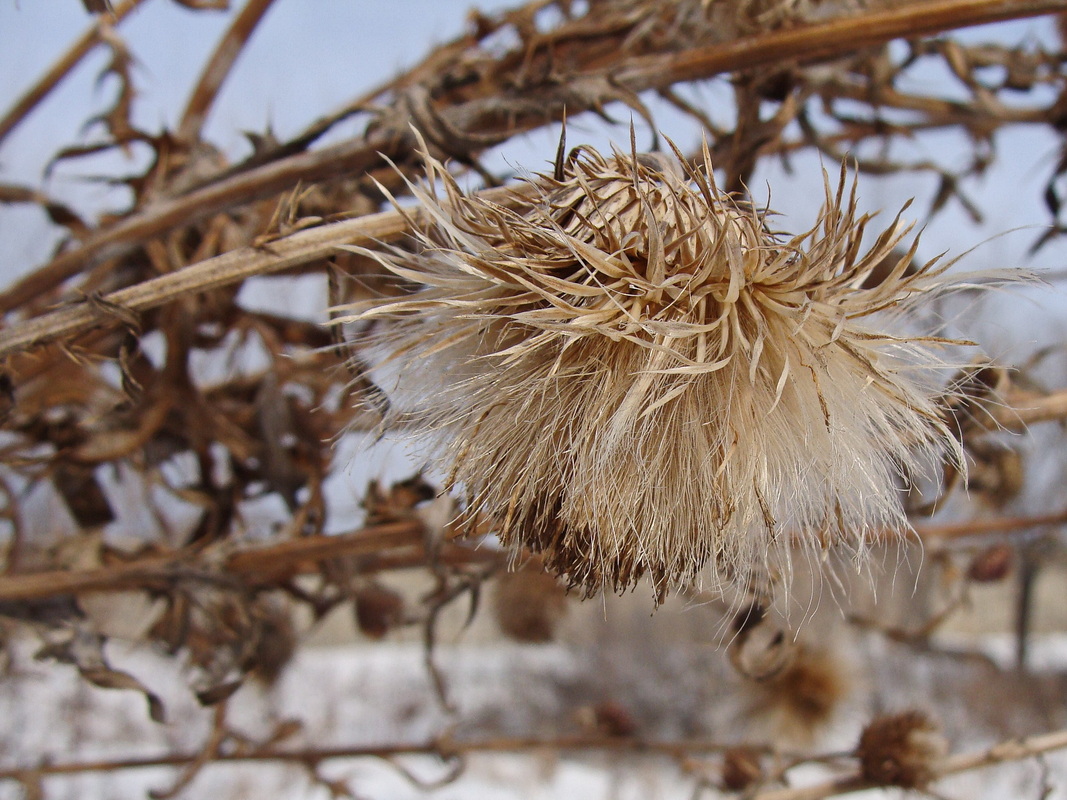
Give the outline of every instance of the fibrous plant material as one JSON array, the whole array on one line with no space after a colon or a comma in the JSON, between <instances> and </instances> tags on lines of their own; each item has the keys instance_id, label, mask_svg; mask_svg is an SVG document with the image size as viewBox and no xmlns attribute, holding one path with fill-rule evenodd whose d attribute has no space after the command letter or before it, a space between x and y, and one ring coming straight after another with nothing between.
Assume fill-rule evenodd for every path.
<instances>
[{"instance_id":1,"label":"fibrous plant material","mask_svg":"<svg viewBox=\"0 0 1067 800\"><path fill-rule=\"evenodd\" d=\"M714 588L750 584L756 575L788 573L790 533L811 551L841 545L859 556L872 532L908 527L899 499L901 478L944 458L959 461L960 448L937 404L944 339L902 334L901 312L954 285L942 264L909 271L910 251L874 286L866 279L908 232L897 218L865 252L860 241L869 219L856 213L856 191L826 184L824 205L814 228L791 238L771 231L769 212L736 202L717 189L707 147L697 168L681 157L574 149L550 175L536 175L510 209L463 193L440 163L428 158L429 188L412 188L432 223L419 228L409 249L360 250L418 288L406 296L356 305L349 320L378 321L364 347L400 376L382 387L394 396L390 420L429 432L450 487L464 494L470 520L490 518L503 544L540 551L548 568L591 593L603 588L623 590L647 574L659 595L692 581L710 563Z\"/></svg>"}]
</instances>

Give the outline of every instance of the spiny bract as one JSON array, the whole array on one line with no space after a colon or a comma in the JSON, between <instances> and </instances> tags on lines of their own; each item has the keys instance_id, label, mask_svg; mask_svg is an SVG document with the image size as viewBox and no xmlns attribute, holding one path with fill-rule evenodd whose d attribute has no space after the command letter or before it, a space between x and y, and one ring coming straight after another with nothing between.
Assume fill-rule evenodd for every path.
<instances>
[{"instance_id":1,"label":"spiny bract","mask_svg":"<svg viewBox=\"0 0 1067 800\"><path fill-rule=\"evenodd\" d=\"M941 339L900 334L900 311L952 285L941 266L908 270L913 249L872 275L908 231L897 219L865 252L860 248L867 217L856 215L855 185L846 197L844 173L836 191L825 181L825 203L815 228L791 238L770 232L767 212L736 202L716 189L706 144L701 165L692 168L680 155L601 154L578 147L548 175L534 176L505 206L462 192L442 164L428 157L428 187L412 187L423 210L409 249L360 250L415 287L407 294L353 307L349 320L371 321L369 348L397 372L392 419L428 433L451 488L463 495L471 524L488 522L504 544L539 551L548 567L590 594L604 587L622 591L647 574L660 596L714 566L702 579L720 590L788 565L790 546L798 541L811 551L841 544L860 556L871 532L907 528L900 497L903 474L962 454L937 404Z\"/></svg>"}]
</instances>

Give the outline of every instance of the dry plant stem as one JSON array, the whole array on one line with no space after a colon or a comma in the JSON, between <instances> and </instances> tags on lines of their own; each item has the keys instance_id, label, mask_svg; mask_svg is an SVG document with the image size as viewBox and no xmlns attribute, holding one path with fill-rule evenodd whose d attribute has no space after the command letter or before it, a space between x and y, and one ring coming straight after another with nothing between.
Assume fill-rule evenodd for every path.
<instances>
[{"instance_id":1,"label":"dry plant stem","mask_svg":"<svg viewBox=\"0 0 1067 800\"><path fill-rule=\"evenodd\" d=\"M749 37L728 43L667 55L630 59L622 70L617 63L572 76L573 81L600 79L634 92L665 88L678 82L708 78L725 71L744 69L788 60L809 63L851 53L858 47L874 46L899 37L911 37L1008 19L1030 17L1067 9L1067 0L938 0L919 3L903 8ZM194 222L238 204L271 195L301 182L314 182L341 174L361 172L380 162L378 151L392 153L399 145L389 133L355 139L316 151L294 155L221 181L132 215L50 262L0 295L0 313L8 313L107 257L119 256L171 227ZM561 103L536 104L537 108L499 120L499 103L478 100L439 112L443 122L459 131L505 128L511 136L558 118L564 111ZM567 112L572 116L589 108L575 107L577 101L571 96Z\"/></svg>"},{"instance_id":2,"label":"dry plant stem","mask_svg":"<svg viewBox=\"0 0 1067 800\"><path fill-rule=\"evenodd\" d=\"M47 265L17 282L0 296L0 313L7 313L51 290L64 281L103 259L122 255L162 232L180 225L193 223L213 214L254 199L277 193L303 180L317 181L348 172L360 173L380 159L373 150L368 151L368 143L361 140L356 147L348 144L283 160L204 188L183 197L163 202L99 232L77 248L59 256ZM388 142L375 139L369 145L386 149ZM216 285L235 282L250 275L241 274ZM293 264L304 263L316 256L310 256Z\"/></svg>"},{"instance_id":3,"label":"dry plant stem","mask_svg":"<svg viewBox=\"0 0 1067 800\"><path fill-rule=\"evenodd\" d=\"M896 38L915 38L959 28L1013 19L1031 17L1067 9L1065 0L925 0L890 10L831 20L823 24L800 27L675 54L632 59L614 78L625 85L646 81L652 68L661 74L659 82L647 84L642 88L664 88L676 82L695 80L723 71L745 69L770 63L792 60L802 63L822 61L881 44Z\"/></svg>"},{"instance_id":4,"label":"dry plant stem","mask_svg":"<svg viewBox=\"0 0 1067 800\"><path fill-rule=\"evenodd\" d=\"M1009 430L1021 430L1031 424L1067 418L1067 390L1063 390L1044 396L1030 393L1014 392L1005 399L1005 405L999 408L992 409L992 415L998 424Z\"/></svg>"},{"instance_id":5,"label":"dry plant stem","mask_svg":"<svg viewBox=\"0 0 1067 800\"><path fill-rule=\"evenodd\" d=\"M257 26L275 0L249 0L225 33L205 67L183 113L177 132L177 139L187 143L192 143L199 139L202 127L223 84L244 47Z\"/></svg>"},{"instance_id":6,"label":"dry plant stem","mask_svg":"<svg viewBox=\"0 0 1067 800\"><path fill-rule=\"evenodd\" d=\"M369 527L352 533L332 536L310 536L234 553L213 568L209 557L183 550L164 556L145 558L94 569L73 571L59 570L0 576L0 601L24 601L91 591L107 591L164 586L180 576L222 577L237 575L253 578L253 582L269 582L308 570L318 561L347 556L375 556L388 549L423 544L425 534L420 522L408 521Z\"/></svg>"},{"instance_id":7,"label":"dry plant stem","mask_svg":"<svg viewBox=\"0 0 1067 800\"><path fill-rule=\"evenodd\" d=\"M189 266L181 270L110 293L104 297L73 304L0 330L0 358L27 348L84 331L111 318L116 319L160 306L183 295L223 287L257 275L264 275L336 255L338 246L349 244L368 246L395 239L407 231L409 218L397 211L388 211L309 229L256 246L240 248ZM516 190L498 188L484 191L480 196L505 205Z\"/></svg>"},{"instance_id":8,"label":"dry plant stem","mask_svg":"<svg viewBox=\"0 0 1067 800\"><path fill-rule=\"evenodd\" d=\"M66 306L0 331L0 357L40 344L84 331L105 320L119 309L137 313L156 307L183 295L225 286L256 275L262 275L331 256L341 244L371 245L376 241L389 241L401 235L407 228L403 215L395 212L385 212L303 231L258 247L240 248L163 276L108 294L101 303L83 302Z\"/></svg>"},{"instance_id":9,"label":"dry plant stem","mask_svg":"<svg viewBox=\"0 0 1067 800\"><path fill-rule=\"evenodd\" d=\"M180 551L163 556L155 556L88 570L56 570L0 575L0 602L28 601L87 592L116 591L163 586L176 578L194 576L217 579L239 575L258 585L274 583L297 574L315 571L316 563L327 559L358 556L365 559L365 572L408 568L426 565L426 553L409 551L424 546L424 531L416 521L371 526L348 534L304 537L236 552L218 564L203 554ZM955 524L916 526L914 537L922 541L1023 530L1048 525L1067 523L1067 512L1054 515L994 519ZM502 551L474 550L464 547L441 551L436 557L443 563L491 562L508 558Z\"/></svg>"},{"instance_id":10,"label":"dry plant stem","mask_svg":"<svg viewBox=\"0 0 1067 800\"><path fill-rule=\"evenodd\" d=\"M640 752L677 758L682 758L695 753L712 753L721 751L729 747L719 742L699 739L660 742L609 736L563 736L555 738L499 738L476 742L458 742L450 739L416 743L373 746L308 748L219 754L215 760L219 762L298 762L314 765L333 759L360 758L387 758L406 755L437 755L443 758L469 753L492 753L544 751L591 751ZM94 761L68 764L46 764L30 769L0 769L0 781L26 778L166 766L184 766L198 756L191 754L178 754L169 756Z\"/></svg>"},{"instance_id":11,"label":"dry plant stem","mask_svg":"<svg viewBox=\"0 0 1067 800\"><path fill-rule=\"evenodd\" d=\"M145 0L125 0L115 7L111 13L102 15L86 30L40 79L34 86L30 88L0 120L0 143L43 100L92 48L99 43L99 32L103 27L117 25Z\"/></svg>"},{"instance_id":12,"label":"dry plant stem","mask_svg":"<svg viewBox=\"0 0 1067 800\"><path fill-rule=\"evenodd\" d=\"M915 532L910 537L923 541L938 539L952 539L994 533L1004 533L1029 529L1050 525L1059 525L1067 523L1067 511L1054 514L1022 517L1010 517L982 520L975 520L959 523L915 525Z\"/></svg>"},{"instance_id":13,"label":"dry plant stem","mask_svg":"<svg viewBox=\"0 0 1067 800\"><path fill-rule=\"evenodd\" d=\"M448 739L420 743L349 747L330 747L280 750L266 749L251 752L223 753L215 757L214 762L297 762L314 765L333 759L362 758L387 758L404 755L436 755L443 758L472 753L486 753L552 751L597 751L643 753L681 759L697 753L716 753L726 749L731 745L702 739L658 741L606 736L562 736L555 738L499 738L476 742L465 742ZM1062 731L1002 742L985 750L951 756L943 761L937 773L940 777L1033 757L1067 747L1067 731ZM30 768L12 768L0 770L0 780L19 780L64 775L166 766L181 767L198 758L200 754L175 754L166 756L91 761L63 764L45 764ZM879 787L853 773L809 787L775 789L752 795L752 800L815 800Z\"/></svg>"},{"instance_id":14,"label":"dry plant stem","mask_svg":"<svg viewBox=\"0 0 1067 800\"><path fill-rule=\"evenodd\" d=\"M1022 760L1067 747L1067 731L1062 730L1044 734L1000 743L982 751L960 754L946 758L937 769L938 778L993 765ZM858 773L843 776L810 787L776 789L754 795L752 800L818 800L878 787L879 785L861 778Z\"/></svg>"}]
</instances>

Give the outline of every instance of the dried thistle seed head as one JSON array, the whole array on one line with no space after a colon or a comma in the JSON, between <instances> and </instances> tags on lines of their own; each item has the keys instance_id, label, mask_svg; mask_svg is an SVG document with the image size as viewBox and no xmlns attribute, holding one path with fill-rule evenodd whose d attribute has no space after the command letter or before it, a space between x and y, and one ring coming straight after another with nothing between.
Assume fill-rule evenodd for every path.
<instances>
[{"instance_id":1,"label":"dried thistle seed head","mask_svg":"<svg viewBox=\"0 0 1067 800\"><path fill-rule=\"evenodd\" d=\"M936 778L938 765L947 752L947 744L938 727L924 712L913 710L874 719L863 731L856 753L860 760L861 771L864 778L877 784L898 786L906 788L923 788Z\"/></svg>"},{"instance_id":2,"label":"dried thistle seed head","mask_svg":"<svg viewBox=\"0 0 1067 800\"><path fill-rule=\"evenodd\" d=\"M647 574L659 595L691 581L710 563L719 590L789 566L790 535L812 551L840 544L861 555L870 532L907 527L897 490L899 476L943 457L959 460L959 446L936 407L939 340L906 337L893 322L901 310L949 284L942 267L913 268L909 250L871 286L866 280L908 232L896 222L865 252L859 244L868 220L856 213L855 189L827 187L817 226L792 238L770 232L766 212L736 202L716 189L707 146L701 167L691 168L683 158L576 150L549 175L534 176L506 207L462 192L441 164L428 158L429 188L413 187L426 220L408 249L360 250L417 287L405 296L354 306L348 320L377 321L364 353L399 376L390 385L393 421L428 432L452 488L465 495L470 520L490 518L503 544L538 551L550 569L591 594L604 587L622 591Z\"/></svg>"}]
</instances>

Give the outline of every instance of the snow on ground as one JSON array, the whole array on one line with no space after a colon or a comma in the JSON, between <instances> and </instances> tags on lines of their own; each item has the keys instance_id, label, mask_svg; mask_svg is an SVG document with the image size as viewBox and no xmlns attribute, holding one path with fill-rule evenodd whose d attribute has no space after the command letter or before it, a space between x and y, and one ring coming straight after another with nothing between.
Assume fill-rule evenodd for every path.
<instances>
[{"instance_id":1,"label":"snow on ground","mask_svg":"<svg viewBox=\"0 0 1067 800\"><path fill-rule=\"evenodd\" d=\"M304 648L273 689L247 685L231 700L228 724L259 742L286 720L299 720L303 726L285 741L288 747L368 746L427 741L446 734L460 741L582 733L591 708L610 700L627 712L641 736L653 741L692 736L730 742L760 734L758 704L714 648L683 641L672 647L639 639L606 643L523 646L498 643L445 647L437 655L456 713L448 713L434 695L419 643L394 643ZM160 726L148 720L143 699L135 693L100 690L77 679L72 669L17 659L12 674L0 683L0 749L3 767L81 760L146 757L195 749L210 733L211 712L197 707L174 663L151 653L112 648L111 659L167 698L168 722ZM954 751L976 750L1003 738L1065 726L1063 666L1067 665L1067 637L1045 637L1036 649L1037 663L1060 670L1027 679L997 670L981 659L924 655L879 639L864 639L851 654L856 676L854 690L814 746L823 751L849 751L864 721L874 714L916 705L940 718ZM472 754L457 781L424 791L393 764L375 758L336 760L323 763L320 776L345 782L359 798L663 798L718 797L710 788L696 795L697 779L666 759L642 754L560 755L546 751L529 754ZM257 763L209 765L179 797L327 798L328 791L299 766ZM1067 757L1052 755L1042 761L962 775L939 784L940 793L949 798L1067 798ZM50 779L44 784L48 799L144 797L147 790L167 790L179 774L171 768L155 768ZM432 783L448 775L449 765L436 757L406 755L395 762L421 782ZM816 782L827 773L821 768L805 767L790 773L796 783ZM2 783L0 800L22 796L14 783ZM713 775L714 758L693 761ZM1008 651L1003 642L991 641L992 650Z\"/></svg>"}]
</instances>

